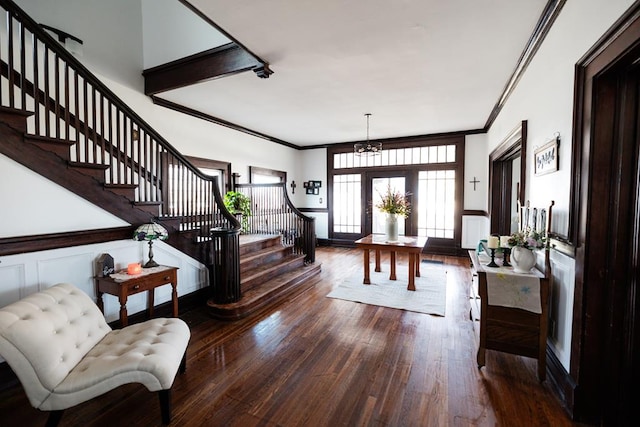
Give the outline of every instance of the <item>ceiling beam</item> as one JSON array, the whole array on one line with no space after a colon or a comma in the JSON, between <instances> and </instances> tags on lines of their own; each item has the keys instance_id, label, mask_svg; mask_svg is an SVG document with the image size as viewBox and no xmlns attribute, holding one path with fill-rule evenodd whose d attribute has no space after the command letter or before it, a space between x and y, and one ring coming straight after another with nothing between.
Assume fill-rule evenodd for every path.
<instances>
[{"instance_id":1,"label":"ceiling beam","mask_svg":"<svg viewBox=\"0 0 640 427\"><path fill-rule=\"evenodd\" d=\"M230 43L221 46L164 64L145 70L143 74L145 81L145 94L149 96L159 93L234 74L245 71L252 70L261 78L267 78L272 73L267 64L256 60L254 56L248 53L241 47L234 43Z\"/></svg>"}]
</instances>

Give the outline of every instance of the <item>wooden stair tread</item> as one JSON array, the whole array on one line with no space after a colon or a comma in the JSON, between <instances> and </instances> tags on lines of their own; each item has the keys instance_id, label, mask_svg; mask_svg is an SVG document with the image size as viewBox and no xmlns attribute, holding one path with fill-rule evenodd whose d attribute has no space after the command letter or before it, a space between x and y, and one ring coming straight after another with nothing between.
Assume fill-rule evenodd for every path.
<instances>
[{"instance_id":1,"label":"wooden stair tread","mask_svg":"<svg viewBox=\"0 0 640 427\"><path fill-rule=\"evenodd\" d=\"M243 318L281 302L285 299L298 294L312 287L315 283L313 277L319 274L321 270L321 263L314 263L283 274L250 290L243 292L242 297L238 302L227 304L217 304L210 300L207 303L210 310L210 314L214 317L226 320L235 320Z\"/></svg>"},{"instance_id":2,"label":"wooden stair tread","mask_svg":"<svg viewBox=\"0 0 640 427\"><path fill-rule=\"evenodd\" d=\"M110 189L135 189L139 186L136 184L116 184L106 183L105 182L104 187Z\"/></svg>"},{"instance_id":3,"label":"wooden stair tread","mask_svg":"<svg viewBox=\"0 0 640 427\"><path fill-rule=\"evenodd\" d=\"M266 255L283 251L291 251L293 247L289 246L280 245L282 246L272 246L255 251L248 254L245 254L241 257L240 264L246 263L254 260L255 259L260 258Z\"/></svg>"},{"instance_id":4,"label":"wooden stair tread","mask_svg":"<svg viewBox=\"0 0 640 427\"><path fill-rule=\"evenodd\" d=\"M264 248L274 246L281 245L282 237L279 235L271 235L256 234L252 235L240 235L240 242L239 252L241 256L260 250Z\"/></svg>"},{"instance_id":5,"label":"wooden stair tread","mask_svg":"<svg viewBox=\"0 0 640 427\"><path fill-rule=\"evenodd\" d=\"M1 106L0 107L0 113L18 115L26 118L29 117L34 114L32 111L27 110L13 107Z\"/></svg>"},{"instance_id":6,"label":"wooden stair tread","mask_svg":"<svg viewBox=\"0 0 640 427\"><path fill-rule=\"evenodd\" d=\"M242 234L240 237L240 246L243 246L259 242L262 242L274 239L280 237L280 235L274 234L273 235L269 234Z\"/></svg>"},{"instance_id":7,"label":"wooden stair tread","mask_svg":"<svg viewBox=\"0 0 640 427\"><path fill-rule=\"evenodd\" d=\"M299 262L302 267L304 264L305 255L299 255L291 254L280 259L262 264L245 272L241 276L241 287L247 283L258 278L268 275L282 269L290 268L294 264Z\"/></svg>"},{"instance_id":8,"label":"wooden stair tread","mask_svg":"<svg viewBox=\"0 0 640 427\"><path fill-rule=\"evenodd\" d=\"M24 136L27 140L35 142L49 144L55 144L68 146L72 146L76 144L76 141L64 138L53 137L37 135L27 133L26 132Z\"/></svg>"},{"instance_id":9,"label":"wooden stair tread","mask_svg":"<svg viewBox=\"0 0 640 427\"><path fill-rule=\"evenodd\" d=\"M133 203L137 206L158 206L162 204L162 202L160 201L137 201Z\"/></svg>"},{"instance_id":10,"label":"wooden stair tread","mask_svg":"<svg viewBox=\"0 0 640 427\"><path fill-rule=\"evenodd\" d=\"M92 163L83 162L69 161L68 164L73 167L78 168L90 169L97 170L105 170L109 169L110 166L108 165Z\"/></svg>"}]
</instances>

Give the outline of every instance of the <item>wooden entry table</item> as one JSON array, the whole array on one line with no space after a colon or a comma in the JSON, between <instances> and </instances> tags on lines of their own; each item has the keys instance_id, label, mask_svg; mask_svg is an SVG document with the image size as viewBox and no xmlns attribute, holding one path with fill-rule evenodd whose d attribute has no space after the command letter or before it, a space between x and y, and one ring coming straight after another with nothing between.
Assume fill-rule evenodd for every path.
<instances>
[{"instance_id":1,"label":"wooden entry table","mask_svg":"<svg viewBox=\"0 0 640 427\"><path fill-rule=\"evenodd\" d=\"M390 251L390 280L396 280L396 252L401 252L408 253L409 257L408 276L408 290L415 291L415 277L420 277L420 254L427 242L428 237L408 236L400 236L397 241L391 242L386 240L384 235L371 234L354 242L356 246L364 250L364 277L363 284L370 284L370 250L375 250L375 272L381 272L380 258L380 254L382 250Z\"/></svg>"},{"instance_id":2,"label":"wooden entry table","mask_svg":"<svg viewBox=\"0 0 640 427\"><path fill-rule=\"evenodd\" d=\"M154 291L156 287L168 284L172 285L172 309L173 317L178 317L177 273L178 267L160 266L147 269L143 269L143 273L138 275L128 275L125 271L105 277L95 277L96 284L97 304L100 310L104 312L103 295L105 293L118 297L120 304L120 310L119 314L122 327L128 326L128 317L126 305L129 296L144 291L148 291L147 298L147 314L150 319L152 317L154 308Z\"/></svg>"}]
</instances>

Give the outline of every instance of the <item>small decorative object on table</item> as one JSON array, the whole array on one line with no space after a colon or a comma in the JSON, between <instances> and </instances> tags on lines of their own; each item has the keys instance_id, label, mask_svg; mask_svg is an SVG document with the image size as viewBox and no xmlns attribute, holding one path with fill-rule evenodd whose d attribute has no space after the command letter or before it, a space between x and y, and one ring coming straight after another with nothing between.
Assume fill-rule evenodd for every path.
<instances>
[{"instance_id":1,"label":"small decorative object on table","mask_svg":"<svg viewBox=\"0 0 640 427\"><path fill-rule=\"evenodd\" d=\"M409 193L402 194L389 186L388 185L386 194L380 194L381 200L375 205L379 210L387 214L385 226L385 232L387 241L394 242L398 240L398 217L406 218L410 212L410 204L408 200Z\"/></svg>"},{"instance_id":2,"label":"small decorative object on table","mask_svg":"<svg viewBox=\"0 0 640 427\"><path fill-rule=\"evenodd\" d=\"M532 250L545 247L545 238L541 233L527 228L526 230L513 233L509 238L508 242L511 247L511 260L515 272L522 273L529 273L531 269L536 263L536 257Z\"/></svg>"},{"instance_id":3,"label":"small decorative object on table","mask_svg":"<svg viewBox=\"0 0 640 427\"><path fill-rule=\"evenodd\" d=\"M107 277L115 271L114 266L114 259L109 254L105 253L98 258L96 265L96 275L99 277Z\"/></svg>"},{"instance_id":4,"label":"small decorative object on table","mask_svg":"<svg viewBox=\"0 0 640 427\"><path fill-rule=\"evenodd\" d=\"M157 267L158 265L153 259L152 245L154 240L168 240L168 231L160 225L155 223L148 223L140 226L136 229L133 236L133 240L140 241L149 241L149 261L142 267L146 268Z\"/></svg>"},{"instance_id":5,"label":"small decorative object on table","mask_svg":"<svg viewBox=\"0 0 640 427\"><path fill-rule=\"evenodd\" d=\"M499 266L495 261L495 252L496 250L499 246L499 237L497 236L489 236L487 240L487 247L490 249L491 253L491 262L486 266L491 267L499 267Z\"/></svg>"},{"instance_id":6,"label":"small decorative object on table","mask_svg":"<svg viewBox=\"0 0 640 427\"><path fill-rule=\"evenodd\" d=\"M127 269L127 274L130 275L137 275L142 273L142 268L140 263L129 263Z\"/></svg>"},{"instance_id":7,"label":"small decorative object on table","mask_svg":"<svg viewBox=\"0 0 640 427\"><path fill-rule=\"evenodd\" d=\"M510 253L510 249L508 241L509 241L510 236L500 236L500 247L502 248L503 254L503 261L502 265L505 267L509 267L512 265L508 262L507 258Z\"/></svg>"}]
</instances>

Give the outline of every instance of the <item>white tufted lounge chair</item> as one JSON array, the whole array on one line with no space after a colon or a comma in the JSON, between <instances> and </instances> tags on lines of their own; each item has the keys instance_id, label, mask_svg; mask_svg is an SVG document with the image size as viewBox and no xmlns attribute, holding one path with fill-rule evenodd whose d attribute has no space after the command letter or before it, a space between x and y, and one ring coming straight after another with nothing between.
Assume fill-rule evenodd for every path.
<instances>
[{"instance_id":1,"label":"white tufted lounge chair","mask_svg":"<svg viewBox=\"0 0 640 427\"><path fill-rule=\"evenodd\" d=\"M31 404L40 410L51 411L47 425L57 425L62 416L63 410L91 399L126 383L141 383L150 391L159 391L162 420L167 425L171 419L170 390L178 369L185 371L186 349L190 336L189 328L184 321L174 318L154 319L118 330L111 330L97 306L84 292L69 284L58 284L0 309L0 353L19 378Z\"/></svg>"}]
</instances>

